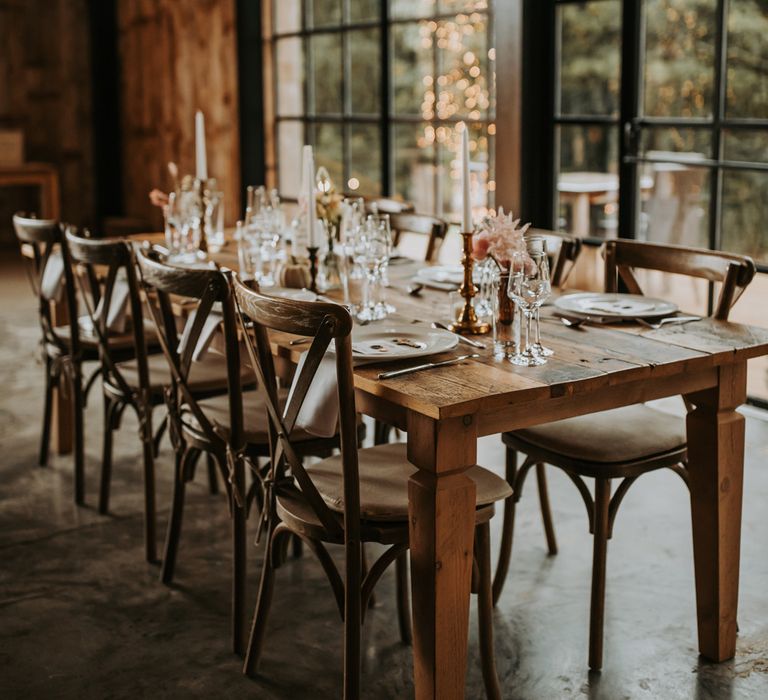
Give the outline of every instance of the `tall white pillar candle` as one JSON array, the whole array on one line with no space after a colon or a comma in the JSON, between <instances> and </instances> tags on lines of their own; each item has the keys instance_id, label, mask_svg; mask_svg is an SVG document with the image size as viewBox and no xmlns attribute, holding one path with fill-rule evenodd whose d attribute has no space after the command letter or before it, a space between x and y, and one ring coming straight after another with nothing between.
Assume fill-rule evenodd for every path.
<instances>
[{"instance_id":1,"label":"tall white pillar candle","mask_svg":"<svg viewBox=\"0 0 768 700\"><path fill-rule=\"evenodd\" d=\"M197 179L205 182L208 178L205 132L205 120L202 111L198 110L195 116L195 137L196 175Z\"/></svg>"},{"instance_id":2,"label":"tall white pillar candle","mask_svg":"<svg viewBox=\"0 0 768 700\"><path fill-rule=\"evenodd\" d=\"M462 130L461 145L461 171L462 175L461 179L462 189L462 231L467 232L472 230L472 221L470 191L469 164L469 140L468 125L465 123Z\"/></svg>"}]
</instances>

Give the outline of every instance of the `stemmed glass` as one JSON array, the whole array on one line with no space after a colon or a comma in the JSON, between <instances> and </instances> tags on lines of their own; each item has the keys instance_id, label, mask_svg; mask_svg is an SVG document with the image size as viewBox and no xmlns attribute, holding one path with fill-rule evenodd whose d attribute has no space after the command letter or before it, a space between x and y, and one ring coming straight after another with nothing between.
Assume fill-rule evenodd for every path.
<instances>
[{"instance_id":1,"label":"stemmed glass","mask_svg":"<svg viewBox=\"0 0 768 700\"><path fill-rule=\"evenodd\" d=\"M533 320L537 310L549 296L551 292L548 258L540 240L525 240L525 250L514 253L511 260L508 295L519 307L524 315L525 325L525 344L522 352L518 351L510 357L510 363L521 366L534 366L546 363L546 358L537 353L531 341Z\"/></svg>"},{"instance_id":2,"label":"stemmed glass","mask_svg":"<svg viewBox=\"0 0 768 700\"><path fill-rule=\"evenodd\" d=\"M549 357L553 355L555 351L541 344L540 323L540 306L536 306L534 313L534 341L532 344L533 351L542 357ZM543 236L527 236L525 239L528 248L542 252L547 255L546 240Z\"/></svg>"},{"instance_id":3,"label":"stemmed glass","mask_svg":"<svg viewBox=\"0 0 768 700\"><path fill-rule=\"evenodd\" d=\"M393 249L390 221L389 214L372 213L366 219L379 228L379 234L382 240L386 243L387 249L387 253L385 259L381 262L377 271L377 280L378 284L377 289L378 295L376 301L377 311L377 318L383 318L396 311L395 307L386 301L386 290L389 286L388 269L390 259Z\"/></svg>"},{"instance_id":4,"label":"stemmed glass","mask_svg":"<svg viewBox=\"0 0 768 700\"><path fill-rule=\"evenodd\" d=\"M364 270L365 274L363 289L363 300L357 315L358 319L365 321L377 320L383 318L387 315L386 307L376 301L379 296L378 287L381 282L381 267L387 262L391 249L391 238L386 227L382 226L372 217L368 217L364 224L357 229L352 240L353 261Z\"/></svg>"}]
</instances>

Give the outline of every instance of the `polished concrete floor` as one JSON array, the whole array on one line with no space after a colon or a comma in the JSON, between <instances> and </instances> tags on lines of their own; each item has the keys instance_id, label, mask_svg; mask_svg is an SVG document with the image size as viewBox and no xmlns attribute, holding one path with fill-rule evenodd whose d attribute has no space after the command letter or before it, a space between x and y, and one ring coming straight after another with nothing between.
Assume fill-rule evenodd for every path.
<instances>
[{"instance_id":1,"label":"polished concrete floor","mask_svg":"<svg viewBox=\"0 0 768 700\"><path fill-rule=\"evenodd\" d=\"M228 651L229 560L227 507L222 497L210 496L202 479L191 487L175 586L160 585L157 567L144 563L142 551L140 463L135 421L127 417L118 441L111 514L104 518L95 512L102 418L95 400L87 415L88 507L76 508L72 502L71 459L56 456L47 470L35 467L42 392L42 370L35 362L37 336L33 305L21 276L7 263L0 266L0 364L3 368L0 424L0 698L257 698L265 700L340 697L341 677L341 626L320 567L308 556L280 569L262 676L253 681L241 676L239 660ZM559 698L622 698L768 699L768 421L754 413L748 417L739 637L736 659L716 666L697 656L689 510L683 484L672 472L648 475L635 485L624 502L609 550L605 665L601 674L588 674L586 656L591 543L581 499L568 480L551 470L550 481L560 554L547 557L534 489L528 490L520 507L512 570L495 618L497 660L505 697L532 700ZM365 623L364 692L365 698L406 698L413 695L411 653L398 640L392 575L387 573L377 591L377 604ZM483 698L473 607L466 697ZM165 446L158 464L159 527L165 526L170 482L170 450ZM496 439L482 440L480 463L501 471L503 453ZM262 548L254 546L248 572L252 598L255 594Z\"/></svg>"}]
</instances>

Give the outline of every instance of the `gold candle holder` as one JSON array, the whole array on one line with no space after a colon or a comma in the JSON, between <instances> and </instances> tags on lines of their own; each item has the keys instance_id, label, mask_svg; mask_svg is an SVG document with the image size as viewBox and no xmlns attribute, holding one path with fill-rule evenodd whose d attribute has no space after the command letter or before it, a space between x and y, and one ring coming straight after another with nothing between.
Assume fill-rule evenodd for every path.
<instances>
[{"instance_id":1,"label":"gold candle holder","mask_svg":"<svg viewBox=\"0 0 768 700\"><path fill-rule=\"evenodd\" d=\"M491 326L487 323L478 321L472 300L477 293L473 280L473 271L474 261L472 255L472 240L473 234L470 230L461 233L463 240L462 266L464 271L464 279L459 291L460 295L464 298L464 304L461 314L449 328L454 332L467 335L478 335L488 333Z\"/></svg>"}]
</instances>

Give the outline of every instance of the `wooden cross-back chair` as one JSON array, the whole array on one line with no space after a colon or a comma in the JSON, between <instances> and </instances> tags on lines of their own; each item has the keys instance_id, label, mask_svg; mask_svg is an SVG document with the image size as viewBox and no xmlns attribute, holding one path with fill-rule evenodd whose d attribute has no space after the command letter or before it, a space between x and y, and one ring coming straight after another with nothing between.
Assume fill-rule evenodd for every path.
<instances>
[{"instance_id":1,"label":"wooden cross-back chair","mask_svg":"<svg viewBox=\"0 0 768 700\"><path fill-rule=\"evenodd\" d=\"M139 250L136 254L144 290L152 300L148 306L158 331L158 338L169 373L169 386L165 393L170 432L176 455L173 495L161 575L163 583L170 583L173 579L181 529L186 482L191 478L193 466L201 454L211 455L224 478L229 499L232 522L233 571L233 605L232 638L234 651L242 654L246 555L245 524L251 495L260 493L259 489L246 489L244 462L252 463L255 478L263 478L257 461L270 455L266 410L261 394L253 389L254 381L253 371L241 353L239 332L234 320L234 309L229 280L230 272L216 269L189 269L166 264L158 252ZM193 353L206 321L212 313L220 314L220 347L223 355L210 351L203 362L193 362ZM185 346L180 350L173 309L174 297L184 297L198 302ZM338 444L338 438L317 438L304 432L300 444L300 454L327 456ZM223 377L225 392L211 390L207 394L194 376L205 363L215 363ZM284 402L288 392L282 388L277 395Z\"/></svg>"},{"instance_id":2,"label":"wooden cross-back chair","mask_svg":"<svg viewBox=\"0 0 768 700\"><path fill-rule=\"evenodd\" d=\"M275 570L281 563L281 538L298 536L318 558L329 580L344 624L344 698L360 698L361 627L368 601L379 578L392 562L398 562L398 598L401 638L410 640L405 559L408 546L408 482L415 469L408 461L403 443L358 450L355 429L356 416L351 341L352 320L345 307L331 303L294 301L265 296L234 279L235 295L251 363L257 369L258 381L268 411L271 454L262 523L266 533L266 548L258 597L243 672L254 674L265 642L267 619L273 593ZM489 697L500 697L493 656L492 633L489 521L493 514L493 504L510 494L505 481L477 465L466 472L477 484L476 572L475 589L478 594L484 681ZM305 465L296 449L297 419L319 368L336 373L339 417L340 454L311 465ZM283 409L277 401L277 383L269 336L270 330L313 338L289 404ZM368 541L389 546L367 571L363 563L361 546ZM341 574L326 549L327 544L344 546L344 562ZM331 342L335 343L332 359L323 360ZM234 441L230 450L240 449Z\"/></svg>"},{"instance_id":3,"label":"wooden cross-back chair","mask_svg":"<svg viewBox=\"0 0 768 700\"><path fill-rule=\"evenodd\" d=\"M92 239L80 236L72 229L66 233L67 246L80 287L80 295L87 312L98 348L101 367L104 407L104 425L102 467L98 511L103 514L108 513L112 467L113 432L119 428L124 409L130 406L137 414L143 458L145 519L144 524L146 561L156 561L156 522L154 462L166 423L164 419L155 434L152 424L153 409L164 402L162 387L156 372L150 373L150 367L156 368L161 357L149 355L149 350L157 351L156 336L147 329L144 320L132 247L127 241L116 239ZM115 334L109 327L111 304L118 280L127 285L126 311L131 328Z\"/></svg>"},{"instance_id":4,"label":"wooden cross-back chair","mask_svg":"<svg viewBox=\"0 0 768 700\"><path fill-rule=\"evenodd\" d=\"M69 395L72 414L72 437L74 457L74 497L76 503L83 504L85 495L84 462L84 396L82 366L84 361L98 359L98 354L93 346L84 346L81 341L78 322L77 299L71 265L59 222L39 219L17 213L13 218L14 229L24 256L29 262L28 271L33 290L38 300L38 317L41 329L41 346L45 370L45 397L39 457L39 464L44 467L48 461L55 389L63 396ZM61 264L63 285L52 291L43 281L48 264ZM66 319L66 325L57 325L57 320Z\"/></svg>"},{"instance_id":5,"label":"wooden cross-back chair","mask_svg":"<svg viewBox=\"0 0 768 700\"><path fill-rule=\"evenodd\" d=\"M541 229L529 228L526 236L535 236L545 238L546 246L551 258L550 281L553 286L560 287L566 282L577 260L582 248L582 240L565 233Z\"/></svg>"},{"instance_id":6,"label":"wooden cross-back chair","mask_svg":"<svg viewBox=\"0 0 768 700\"><path fill-rule=\"evenodd\" d=\"M241 373L238 338L229 288L225 275L217 269L187 269L166 264L154 250L138 250L136 254L142 285L148 297L147 307L156 327L159 342L170 373L170 383L164 392L170 434L175 453L174 486L161 577L164 583L172 582L181 528L186 484L191 478L191 471L201 453L212 454L222 474L228 494L232 524L233 560L233 646L236 653L241 651L243 601L245 590L245 569L246 511L242 495L245 490L245 478L242 460L233 459L227 448L228 442L201 406L201 397L192 386L193 356L205 324L216 303L220 305L224 346L226 350L225 375L229 413L229 429L239 443L243 432ZM185 346L180 350L172 297L197 300L194 320Z\"/></svg>"},{"instance_id":7,"label":"wooden cross-back chair","mask_svg":"<svg viewBox=\"0 0 768 700\"><path fill-rule=\"evenodd\" d=\"M618 509L628 490L641 474L668 467L688 483L686 431L685 420L639 404L582 416L506 433L502 437L507 449L507 479L513 487L513 496L506 505L501 549L493 586L494 602L498 601L508 570L511 550L515 503L520 499L524 481L529 470L535 466L538 475L548 463L563 470L578 488L586 507L593 540L593 565L590 622L589 667L596 671L603 666L603 628L607 543L611 536ZM612 240L605 243L605 269L606 291L616 293L620 276L631 293L643 294L632 270L647 269L705 279L722 286L711 318L726 321L733 305L754 277L757 268L750 258L729 253L623 240ZM538 488L543 512L550 513L546 482L541 481ZM556 552L554 531L550 519L547 533L551 553ZM518 470L516 452L522 452L527 457ZM585 482L585 478L595 480L594 497ZM611 496L612 482L619 479L619 485Z\"/></svg>"},{"instance_id":8,"label":"wooden cross-back chair","mask_svg":"<svg viewBox=\"0 0 768 700\"><path fill-rule=\"evenodd\" d=\"M624 282L629 293L644 294L632 270L640 269L651 270L697 278L720 284L720 291L713 309L712 318L726 320L732 307L752 280L756 272L756 267L750 258L725 252L624 240L616 240L605 243L605 292L619 292L619 279Z\"/></svg>"},{"instance_id":9,"label":"wooden cross-back chair","mask_svg":"<svg viewBox=\"0 0 768 700\"><path fill-rule=\"evenodd\" d=\"M400 244L403 233L413 233L427 237L427 245L425 250L424 261L433 262L445 238L448 230L448 223L444 220L430 215L411 213L394 213L389 215L394 247Z\"/></svg>"}]
</instances>

